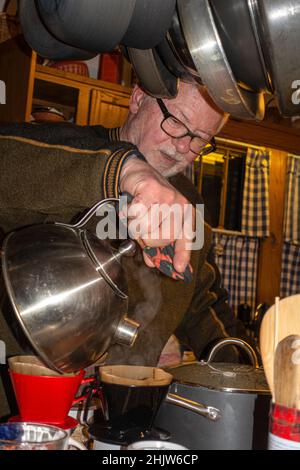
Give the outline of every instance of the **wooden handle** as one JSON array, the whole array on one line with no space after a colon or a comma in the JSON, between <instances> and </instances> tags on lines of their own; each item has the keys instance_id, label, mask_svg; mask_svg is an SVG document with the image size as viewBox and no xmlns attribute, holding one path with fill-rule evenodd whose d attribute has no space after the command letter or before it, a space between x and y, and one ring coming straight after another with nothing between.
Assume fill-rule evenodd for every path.
<instances>
[{"instance_id":1,"label":"wooden handle","mask_svg":"<svg viewBox=\"0 0 300 470\"><path fill-rule=\"evenodd\" d=\"M276 347L280 341L290 335L300 335L300 294L292 296L279 300L278 319L276 323L275 307L274 305L266 312L263 318L260 331L260 347L265 374L272 394L274 390L273 374L274 370L274 358ZM275 337L275 329L276 331L276 341L274 341Z\"/></svg>"},{"instance_id":2,"label":"wooden handle","mask_svg":"<svg viewBox=\"0 0 300 470\"><path fill-rule=\"evenodd\" d=\"M290 335L280 341L276 349L274 363L274 392L273 399L276 404L282 405L287 407L300 409L300 335Z\"/></svg>"}]
</instances>

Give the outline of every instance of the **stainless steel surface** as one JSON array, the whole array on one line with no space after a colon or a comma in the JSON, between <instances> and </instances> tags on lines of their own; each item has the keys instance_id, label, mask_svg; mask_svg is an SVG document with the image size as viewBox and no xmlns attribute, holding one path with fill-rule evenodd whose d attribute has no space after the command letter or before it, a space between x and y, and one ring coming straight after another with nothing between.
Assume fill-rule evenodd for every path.
<instances>
[{"instance_id":1,"label":"stainless steel surface","mask_svg":"<svg viewBox=\"0 0 300 470\"><path fill-rule=\"evenodd\" d=\"M123 273L119 270L119 265L122 252L112 252L109 248L109 243L105 242L107 249L103 250L103 246L99 247L98 238L89 232L81 232L81 241L88 254L93 261L99 273L106 281L119 297L125 300L127 299L127 293L123 292L126 287L124 285L124 278ZM128 241L128 249L135 249L135 242L131 241Z\"/></svg>"},{"instance_id":2,"label":"stainless steel surface","mask_svg":"<svg viewBox=\"0 0 300 470\"><path fill-rule=\"evenodd\" d=\"M219 350L223 348L225 346L232 345L237 346L243 349L248 355L252 363L255 368L259 368L259 365L257 356L254 350L250 344L243 340L238 338L225 338L217 343L210 351L207 361L207 363L211 363Z\"/></svg>"},{"instance_id":3,"label":"stainless steel surface","mask_svg":"<svg viewBox=\"0 0 300 470\"><path fill-rule=\"evenodd\" d=\"M114 336L114 342L128 346L132 346L137 336L137 332L139 327L138 323L125 316L120 321L116 329Z\"/></svg>"},{"instance_id":4,"label":"stainless steel surface","mask_svg":"<svg viewBox=\"0 0 300 470\"><path fill-rule=\"evenodd\" d=\"M124 283L123 276L118 268L120 259L123 254L130 255L136 250L136 245L134 241L128 240L122 243L118 252L112 253L107 242L107 249L103 251L103 246L99 245L97 237L89 232L82 230L80 233L81 242L103 278L107 281L117 295L124 299L127 299L127 295L122 291L123 281ZM105 205L108 206L113 202L118 203L120 199L114 198L110 198L105 200L98 202L75 224L55 223L57 225L74 229L80 229L84 227L98 210ZM119 262L116 265L115 261Z\"/></svg>"},{"instance_id":5,"label":"stainless steel surface","mask_svg":"<svg viewBox=\"0 0 300 470\"><path fill-rule=\"evenodd\" d=\"M254 394L258 393L263 394L270 394L269 389L264 372L261 368L257 369L250 365L222 363L208 363L204 362L193 362L169 368L168 372L173 375L175 381L181 383L198 387L205 387L208 389L222 391L234 394L239 393Z\"/></svg>"},{"instance_id":6,"label":"stainless steel surface","mask_svg":"<svg viewBox=\"0 0 300 470\"><path fill-rule=\"evenodd\" d=\"M300 40L300 5L299 0L261 0L257 1L252 0L252 7L257 10L256 18L261 42L265 56L269 64L279 109L284 116L291 116L300 114L300 91L297 95L297 89L299 89L300 71L300 56L298 52Z\"/></svg>"},{"instance_id":7,"label":"stainless steel surface","mask_svg":"<svg viewBox=\"0 0 300 470\"><path fill-rule=\"evenodd\" d=\"M260 41L257 40L255 25L251 20L251 14L248 7L248 0L242 0L214 0L211 4L213 10L215 21L226 56L229 58L231 67L234 75L237 80L239 85L255 92L266 91L272 91L268 73L267 72L261 47Z\"/></svg>"},{"instance_id":8,"label":"stainless steel surface","mask_svg":"<svg viewBox=\"0 0 300 470\"><path fill-rule=\"evenodd\" d=\"M219 107L233 116L242 119L252 119L261 120L264 116L264 104L263 93L255 93L244 89L239 86L234 76L229 62L226 56L215 24L211 7L208 0L178 0L178 7L184 34L192 57L198 72L202 81L206 86L212 98Z\"/></svg>"},{"instance_id":9,"label":"stainless steel surface","mask_svg":"<svg viewBox=\"0 0 300 470\"><path fill-rule=\"evenodd\" d=\"M138 77L143 88L150 94L157 97L166 98L171 98L176 96L178 91L178 78L170 72L160 58L157 51L155 49L141 50L132 48L128 48L128 54L132 65Z\"/></svg>"},{"instance_id":10,"label":"stainless steel surface","mask_svg":"<svg viewBox=\"0 0 300 470\"><path fill-rule=\"evenodd\" d=\"M116 198L109 198L97 202L79 219L77 223L73 224L69 224L56 222L56 225L66 227L73 229L78 229L82 228L90 221L93 216L99 209L105 205L110 205L113 203L118 203L120 199Z\"/></svg>"},{"instance_id":11,"label":"stainless steel surface","mask_svg":"<svg viewBox=\"0 0 300 470\"><path fill-rule=\"evenodd\" d=\"M200 403L187 399L172 393L168 393L165 398L165 402L185 408L190 411L192 411L213 421L215 421L221 418L221 411L216 408L209 406L204 405Z\"/></svg>"},{"instance_id":12,"label":"stainless steel surface","mask_svg":"<svg viewBox=\"0 0 300 470\"><path fill-rule=\"evenodd\" d=\"M177 382L202 387L206 387L213 390L219 390L231 393L251 393L270 394L269 387L263 369L259 367L257 356L252 347L246 342L238 338L233 338L229 337L221 340L210 350L208 361L192 362L169 368L169 371ZM224 347L231 345L240 347L247 352L254 366L237 363L226 363L212 362L218 351Z\"/></svg>"},{"instance_id":13,"label":"stainless steel surface","mask_svg":"<svg viewBox=\"0 0 300 470\"><path fill-rule=\"evenodd\" d=\"M18 320L32 345L44 361L52 368L62 372L69 372L78 370L92 364L104 354L112 342L120 339L122 343L131 344L136 336L137 325L125 319L119 322L127 313L127 288L124 273L118 258L107 243L94 237L83 229L82 221L75 227L58 224L46 224L28 227L12 233L4 241L2 261L4 281ZM123 296L117 295L98 269L99 260L105 260L104 270L118 287ZM96 261L85 248L81 238L85 232L92 242ZM102 201L102 205L108 201Z\"/></svg>"},{"instance_id":14,"label":"stainless steel surface","mask_svg":"<svg viewBox=\"0 0 300 470\"><path fill-rule=\"evenodd\" d=\"M257 6L257 0L247 0L248 10L250 15L250 19L252 27L252 29L255 39L257 50L260 56L260 61L264 70L264 74L266 78L268 84L268 88L273 92L274 92L271 75L271 71L270 64L268 58L264 53L260 37L259 30L259 14Z\"/></svg>"},{"instance_id":15,"label":"stainless steel surface","mask_svg":"<svg viewBox=\"0 0 300 470\"><path fill-rule=\"evenodd\" d=\"M161 59L166 66L173 75L187 82L195 82L194 78L186 69L181 63L171 47L167 38L165 38L155 47Z\"/></svg>"},{"instance_id":16,"label":"stainless steel surface","mask_svg":"<svg viewBox=\"0 0 300 470\"><path fill-rule=\"evenodd\" d=\"M116 255L116 257L129 256L134 256L136 252L136 243L131 240L127 240L121 244Z\"/></svg>"},{"instance_id":17,"label":"stainless steel surface","mask_svg":"<svg viewBox=\"0 0 300 470\"><path fill-rule=\"evenodd\" d=\"M179 19L177 8L176 9L173 16L171 25L167 33L166 38L174 54L183 67L192 75L195 79L200 80L199 74L193 61L183 33L180 18Z\"/></svg>"}]
</instances>

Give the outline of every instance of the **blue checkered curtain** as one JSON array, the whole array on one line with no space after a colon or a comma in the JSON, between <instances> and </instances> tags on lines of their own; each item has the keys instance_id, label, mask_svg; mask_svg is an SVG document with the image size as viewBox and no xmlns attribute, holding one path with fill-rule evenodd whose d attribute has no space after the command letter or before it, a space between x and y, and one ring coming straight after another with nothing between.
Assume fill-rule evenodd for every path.
<instances>
[{"instance_id":1,"label":"blue checkered curtain","mask_svg":"<svg viewBox=\"0 0 300 470\"><path fill-rule=\"evenodd\" d=\"M296 294L300 294L300 245L287 242L283 243L282 262L281 272L280 295L281 297L285 297Z\"/></svg>"},{"instance_id":2,"label":"blue checkered curtain","mask_svg":"<svg viewBox=\"0 0 300 470\"><path fill-rule=\"evenodd\" d=\"M214 232L214 245L215 259L221 273L223 287L229 292L229 304L237 315L237 309L240 304L248 304L254 312L256 301L257 267L259 239L255 238L240 236L233 236L221 233Z\"/></svg>"},{"instance_id":3,"label":"blue checkered curtain","mask_svg":"<svg viewBox=\"0 0 300 470\"><path fill-rule=\"evenodd\" d=\"M284 240L293 243L300 243L300 161L299 157L295 157L290 155L289 154L287 164L286 186L285 205L284 230Z\"/></svg>"},{"instance_id":4,"label":"blue checkered curtain","mask_svg":"<svg viewBox=\"0 0 300 470\"><path fill-rule=\"evenodd\" d=\"M265 237L269 236L269 167L270 155L268 151L252 149L248 148L246 160L246 166L243 197L242 218L242 225L241 230L244 235L255 237Z\"/></svg>"}]
</instances>

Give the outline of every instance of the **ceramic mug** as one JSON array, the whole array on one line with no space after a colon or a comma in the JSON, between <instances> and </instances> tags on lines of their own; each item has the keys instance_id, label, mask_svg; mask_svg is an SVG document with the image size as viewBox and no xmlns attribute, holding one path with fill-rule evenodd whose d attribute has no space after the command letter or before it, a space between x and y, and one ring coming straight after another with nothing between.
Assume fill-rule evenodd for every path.
<instances>
[{"instance_id":1,"label":"ceramic mug","mask_svg":"<svg viewBox=\"0 0 300 470\"><path fill-rule=\"evenodd\" d=\"M179 444L167 441L151 440L143 440L145 441L141 441L135 442L127 446L127 450L162 450L160 451L169 450L188 450L187 448Z\"/></svg>"}]
</instances>

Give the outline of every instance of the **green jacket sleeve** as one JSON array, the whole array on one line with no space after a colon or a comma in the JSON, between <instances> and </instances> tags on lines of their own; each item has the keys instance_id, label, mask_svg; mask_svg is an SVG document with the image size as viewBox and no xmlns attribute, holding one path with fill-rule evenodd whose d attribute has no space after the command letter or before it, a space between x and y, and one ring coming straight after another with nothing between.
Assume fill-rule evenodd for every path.
<instances>
[{"instance_id":1,"label":"green jacket sleeve","mask_svg":"<svg viewBox=\"0 0 300 470\"><path fill-rule=\"evenodd\" d=\"M119 178L123 163L130 155L138 153L134 146L128 146L122 147L121 143L112 150L109 143L99 150L86 150L63 145L55 145L22 137L0 135L0 227L6 231L13 229L19 226L59 217L63 221L68 221L81 211L91 206L96 202L107 197L118 197Z\"/></svg>"}]
</instances>

